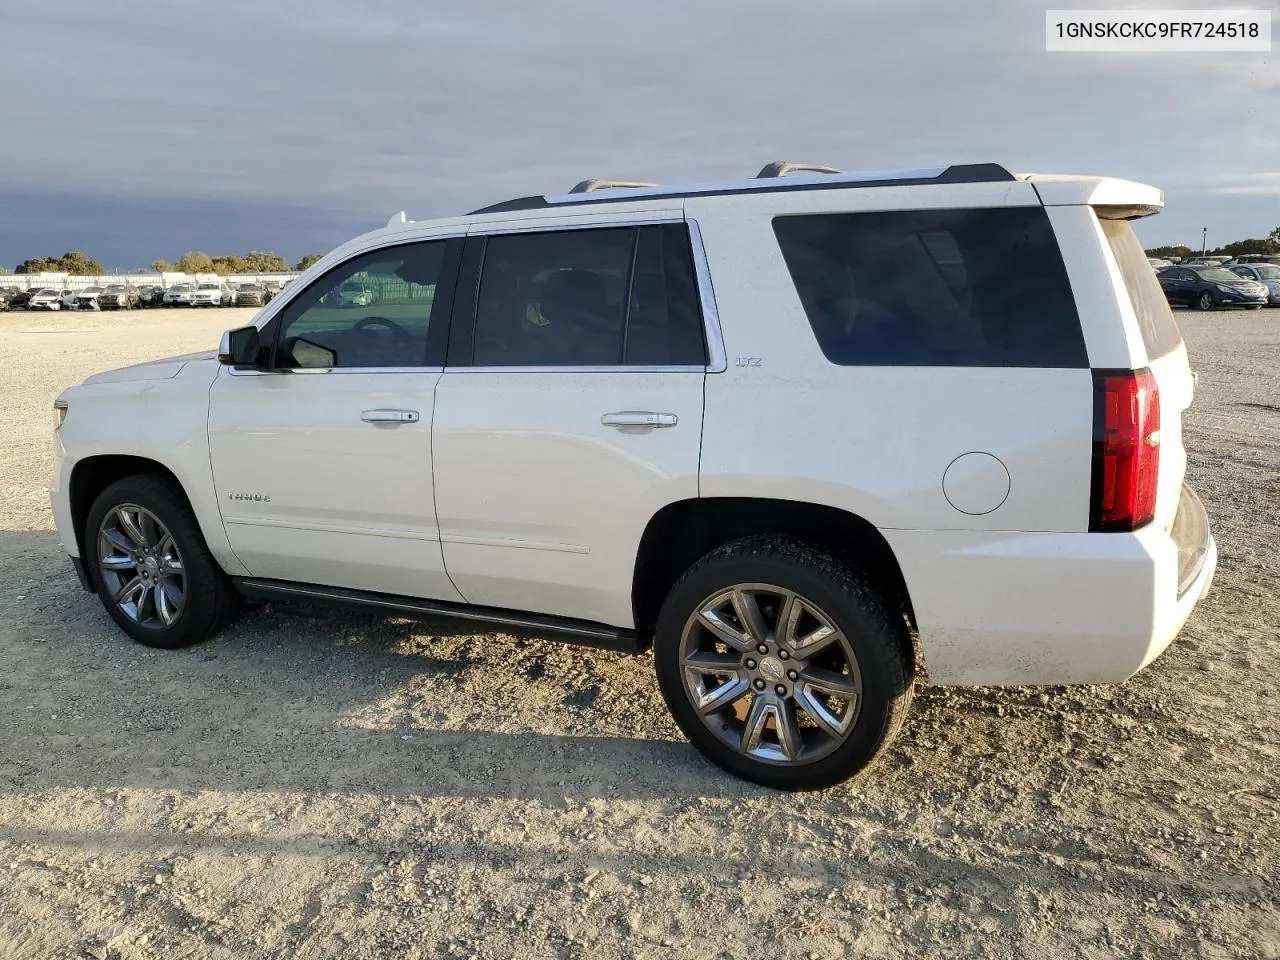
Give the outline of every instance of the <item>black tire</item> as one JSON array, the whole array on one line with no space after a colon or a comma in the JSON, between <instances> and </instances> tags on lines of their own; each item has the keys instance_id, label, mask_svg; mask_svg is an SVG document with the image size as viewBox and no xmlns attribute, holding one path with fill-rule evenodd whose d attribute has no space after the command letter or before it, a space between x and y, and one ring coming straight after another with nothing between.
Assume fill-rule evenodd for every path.
<instances>
[{"instance_id":1,"label":"black tire","mask_svg":"<svg viewBox=\"0 0 1280 960\"><path fill-rule=\"evenodd\" d=\"M144 645L165 649L173 649L195 644L213 636L236 615L242 599L210 553L186 498L173 482L157 474L141 474L125 478L110 485L95 500L87 516L83 539L85 564L93 585L109 615L131 637ZM118 507L125 504L137 505L148 511L166 527L180 553L183 569L182 606L174 622L166 627L148 627L133 621L113 600L98 562L100 536L105 519Z\"/></svg>"},{"instance_id":2,"label":"black tire","mask_svg":"<svg viewBox=\"0 0 1280 960\"><path fill-rule=\"evenodd\" d=\"M845 781L872 765L900 730L910 706L914 671L909 634L903 620L864 577L830 555L809 546L777 537L751 537L725 545L704 556L680 578L667 596L657 622L654 644L655 665L660 689L675 720L692 743L713 762L737 776L770 787L785 790L817 790ZM862 689L859 711L840 745L816 759L772 762L749 756L726 743L707 726L685 685L681 659L685 625L705 599L736 584L770 584L793 592L818 605L850 642L861 675Z\"/></svg>"},{"instance_id":3,"label":"black tire","mask_svg":"<svg viewBox=\"0 0 1280 960\"><path fill-rule=\"evenodd\" d=\"M1200 311L1207 312L1213 310L1217 304L1215 299L1210 291L1205 290L1197 298L1195 305Z\"/></svg>"}]
</instances>

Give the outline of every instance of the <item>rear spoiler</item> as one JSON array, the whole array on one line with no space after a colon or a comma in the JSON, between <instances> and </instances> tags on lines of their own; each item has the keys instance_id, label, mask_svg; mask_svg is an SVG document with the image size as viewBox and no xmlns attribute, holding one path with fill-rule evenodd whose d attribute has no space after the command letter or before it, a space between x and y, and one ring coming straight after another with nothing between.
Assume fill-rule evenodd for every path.
<instances>
[{"instance_id":1,"label":"rear spoiler","mask_svg":"<svg viewBox=\"0 0 1280 960\"><path fill-rule=\"evenodd\" d=\"M1044 206L1091 206L1100 219L1129 220L1159 213L1165 205L1164 192L1158 188L1145 184L1117 178L1031 175L1022 177L1034 187Z\"/></svg>"}]
</instances>

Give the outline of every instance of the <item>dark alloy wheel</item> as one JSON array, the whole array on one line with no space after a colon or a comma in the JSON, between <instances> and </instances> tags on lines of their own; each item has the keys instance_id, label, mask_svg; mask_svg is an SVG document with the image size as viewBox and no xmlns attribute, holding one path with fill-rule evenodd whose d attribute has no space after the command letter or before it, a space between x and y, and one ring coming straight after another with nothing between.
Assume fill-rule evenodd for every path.
<instances>
[{"instance_id":1,"label":"dark alloy wheel","mask_svg":"<svg viewBox=\"0 0 1280 960\"><path fill-rule=\"evenodd\" d=\"M128 477L105 488L90 508L83 535L86 568L108 614L135 640L153 647L174 648L196 643L216 633L237 612L240 598L210 553L184 495L167 479L152 473Z\"/></svg>"},{"instance_id":2,"label":"dark alloy wheel","mask_svg":"<svg viewBox=\"0 0 1280 960\"><path fill-rule=\"evenodd\" d=\"M860 576L831 557L807 546L773 538L752 538L722 547L702 559L674 586L661 612L655 638L656 667L663 695L686 736L711 760L746 779L785 790L826 787L850 777L872 762L896 733L909 705L912 675L905 623Z\"/></svg>"}]
</instances>

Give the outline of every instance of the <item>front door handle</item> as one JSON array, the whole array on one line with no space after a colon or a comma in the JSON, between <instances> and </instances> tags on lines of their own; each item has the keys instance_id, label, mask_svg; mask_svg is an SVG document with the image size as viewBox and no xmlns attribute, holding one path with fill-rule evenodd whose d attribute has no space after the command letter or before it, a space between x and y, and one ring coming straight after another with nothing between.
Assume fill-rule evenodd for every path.
<instances>
[{"instance_id":1,"label":"front door handle","mask_svg":"<svg viewBox=\"0 0 1280 960\"><path fill-rule=\"evenodd\" d=\"M374 409L362 411L361 420L365 422L376 423L411 423L418 422L420 418L418 411L403 409Z\"/></svg>"},{"instance_id":2,"label":"front door handle","mask_svg":"<svg viewBox=\"0 0 1280 960\"><path fill-rule=\"evenodd\" d=\"M607 413L601 416L601 424L609 426L666 427L675 426L679 420L674 413L662 413L646 411L624 411L613 413Z\"/></svg>"}]
</instances>

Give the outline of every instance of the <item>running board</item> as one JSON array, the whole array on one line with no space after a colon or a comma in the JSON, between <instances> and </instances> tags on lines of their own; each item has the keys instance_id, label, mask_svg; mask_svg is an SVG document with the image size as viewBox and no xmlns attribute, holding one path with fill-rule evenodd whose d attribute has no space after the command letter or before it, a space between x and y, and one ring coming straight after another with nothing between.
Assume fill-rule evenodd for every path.
<instances>
[{"instance_id":1,"label":"running board","mask_svg":"<svg viewBox=\"0 0 1280 960\"><path fill-rule=\"evenodd\" d=\"M426 620L443 620L475 623L481 629L540 639L549 639L629 653L639 653L647 648L635 631L589 621L392 595L366 591L257 578L233 578L233 584L241 594L254 599L303 601L358 609L377 609Z\"/></svg>"}]
</instances>

